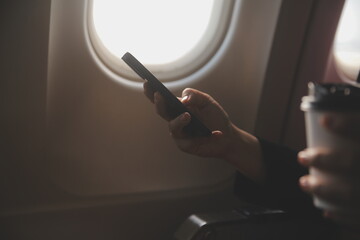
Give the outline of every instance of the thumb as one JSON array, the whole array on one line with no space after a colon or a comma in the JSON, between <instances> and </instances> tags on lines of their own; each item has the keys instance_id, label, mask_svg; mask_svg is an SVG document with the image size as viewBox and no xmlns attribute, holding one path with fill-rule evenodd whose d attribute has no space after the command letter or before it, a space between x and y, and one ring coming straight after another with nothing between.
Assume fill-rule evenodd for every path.
<instances>
[{"instance_id":1,"label":"thumb","mask_svg":"<svg viewBox=\"0 0 360 240\"><path fill-rule=\"evenodd\" d=\"M199 108L203 108L204 107L210 103L214 101L213 100L211 96L205 93L195 89L190 88L186 88L182 93L182 98L181 100L184 105L193 105Z\"/></svg>"}]
</instances>

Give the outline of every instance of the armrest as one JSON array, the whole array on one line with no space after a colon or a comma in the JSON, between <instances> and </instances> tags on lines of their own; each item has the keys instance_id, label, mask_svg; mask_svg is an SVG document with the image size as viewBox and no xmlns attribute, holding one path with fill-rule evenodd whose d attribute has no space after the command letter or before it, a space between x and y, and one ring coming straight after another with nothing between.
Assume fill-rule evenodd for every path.
<instances>
[{"instance_id":1,"label":"armrest","mask_svg":"<svg viewBox=\"0 0 360 240\"><path fill-rule=\"evenodd\" d=\"M214 213L194 214L187 218L184 222L175 233L174 238L176 240L198 240L219 239L215 237L218 236L219 229L224 228L228 228L234 226L242 225L244 226L249 223L254 224L263 224L269 222L285 220L287 215L284 211L276 209L270 209L259 207L246 207L248 208L237 209L226 211Z\"/></svg>"},{"instance_id":2,"label":"armrest","mask_svg":"<svg viewBox=\"0 0 360 240\"><path fill-rule=\"evenodd\" d=\"M321 220L310 217L298 216L291 215L279 209L269 209L261 207L247 207L244 208L214 213L194 214L187 218L175 233L174 238L176 240L246 240L254 239L259 240L269 240L274 239L278 240L285 239L299 240L308 239L331 239L331 232L328 224Z\"/></svg>"}]
</instances>

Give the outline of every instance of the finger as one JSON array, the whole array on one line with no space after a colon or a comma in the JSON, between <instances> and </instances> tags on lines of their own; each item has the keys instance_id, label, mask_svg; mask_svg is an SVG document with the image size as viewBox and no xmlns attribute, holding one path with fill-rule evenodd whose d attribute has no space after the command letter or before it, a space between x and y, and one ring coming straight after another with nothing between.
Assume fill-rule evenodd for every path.
<instances>
[{"instance_id":1,"label":"finger","mask_svg":"<svg viewBox=\"0 0 360 240\"><path fill-rule=\"evenodd\" d=\"M207 106L207 105L213 101L213 99L207 94L195 89L190 88L186 88L182 93L182 98L181 100L184 105L193 105L200 109Z\"/></svg>"},{"instance_id":2,"label":"finger","mask_svg":"<svg viewBox=\"0 0 360 240\"><path fill-rule=\"evenodd\" d=\"M211 136L206 138L202 137L191 137L177 138L176 141L179 148L181 150L188 153L194 154L198 156L205 157L216 157L218 153L217 154L216 148L223 137L223 133L220 131L213 131ZM211 145L215 147L213 149Z\"/></svg>"},{"instance_id":3,"label":"finger","mask_svg":"<svg viewBox=\"0 0 360 240\"><path fill-rule=\"evenodd\" d=\"M321 120L321 124L326 128L335 133L351 139L356 141L360 141L360 114L358 113L348 113L340 114L332 113L328 113L323 116Z\"/></svg>"},{"instance_id":4,"label":"finger","mask_svg":"<svg viewBox=\"0 0 360 240\"><path fill-rule=\"evenodd\" d=\"M198 148L196 149L196 153L198 156L207 157L208 157L209 151L209 146L210 142L215 149L215 147L220 145L220 143L224 137L224 135L222 131L216 130L214 132L213 130L210 137L200 137L193 140L196 140L198 143ZM216 157L216 153L215 155L213 151L209 156Z\"/></svg>"},{"instance_id":5,"label":"finger","mask_svg":"<svg viewBox=\"0 0 360 240\"><path fill-rule=\"evenodd\" d=\"M169 121L171 120L171 118L168 113L167 108L167 106L165 100L162 95L158 92L155 92L154 95L154 102L156 111L158 115L159 115L166 120Z\"/></svg>"},{"instance_id":6,"label":"finger","mask_svg":"<svg viewBox=\"0 0 360 240\"><path fill-rule=\"evenodd\" d=\"M343 173L345 172L350 173L358 171L360 163L359 159L359 154L355 151L347 150L349 151L341 151L323 147L316 147L312 148L308 148L298 153L298 159L299 163L306 167L315 167L322 170L330 171L339 173Z\"/></svg>"},{"instance_id":7,"label":"finger","mask_svg":"<svg viewBox=\"0 0 360 240\"><path fill-rule=\"evenodd\" d=\"M318 175L305 175L299 179L300 186L304 191L314 195L330 203L335 204L350 204L354 203L354 195L351 188L352 184L342 179L333 177L326 177Z\"/></svg>"},{"instance_id":8,"label":"finger","mask_svg":"<svg viewBox=\"0 0 360 240\"><path fill-rule=\"evenodd\" d=\"M145 96L153 103L154 103L154 92L150 85L150 84L147 80L145 83L144 81L143 87Z\"/></svg>"},{"instance_id":9,"label":"finger","mask_svg":"<svg viewBox=\"0 0 360 240\"><path fill-rule=\"evenodd\" d=\"M334 161L332 161L326 158L329 154L330 149L324 148L308 148L298 153L298 159L299 163L306 167L310 167L313 166L321 168L327 167L325 168L334 168L333 163L334 165Z\"/></svg>"},{"instance_id":10,"label":"finger","mask_svg":"<svg viewBox=\"0 0 360 240\"><path fill-rule=\"evenodd\" d=\"M182 114L169 122L169 130L172 136L173 137L178 139L185 138L188 136L184 133L183 128L189 124L191 120L191 115L187 112L186 112Z\"/></svg>"}]
</instances>

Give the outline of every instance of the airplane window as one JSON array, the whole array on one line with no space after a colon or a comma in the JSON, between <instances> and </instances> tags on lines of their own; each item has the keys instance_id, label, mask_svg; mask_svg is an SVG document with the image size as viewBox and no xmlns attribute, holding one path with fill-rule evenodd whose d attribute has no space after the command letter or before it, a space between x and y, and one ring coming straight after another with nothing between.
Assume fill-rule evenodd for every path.
<instances>
[{"instance_id":1,"label":"airplane window","mask_svg":"<svg viewBox=\"0 0 360 240\"><path fill-rule=\"evenodd\" d=\"M121 60L122 55L126 52L130 52L142 62L163 81L177 80L198 69L214 54L220 43L225 32L220 29L226 27L228 13L231 9L230 5L231 1L199 0L174 0L170 1L164 0L116 0L92 0L89 10L89 33L92 44L97 54L105 65L118 74L128 79L136 80L135 75L125 66Z\"/></svg>"},{"instance_id":2,"label":"airplane window","mask_svg":"<svg viewBox=\"0 0 360 240\"><path fill-rule=\"evenodd\" d=\"M356 80L360 67L360 15L358 14L360 11L360 1L356 0L347 0L345 3L344 8L339 24L335 40L334 49L334 54L338 69L341 70L340 72L343 77L348 80Z\"/></svg>"}]
</instances>

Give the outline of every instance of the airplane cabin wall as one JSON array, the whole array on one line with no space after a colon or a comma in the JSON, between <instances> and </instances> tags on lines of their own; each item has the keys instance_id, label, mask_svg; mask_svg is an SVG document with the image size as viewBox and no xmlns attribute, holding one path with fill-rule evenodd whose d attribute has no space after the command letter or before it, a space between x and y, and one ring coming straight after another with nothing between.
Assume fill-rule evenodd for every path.
<instances>
[{"instance_id":1,"label":"airplane cabin wall","mask_svg":"<svg viewBox=\"0 0 360 240\"><path fill-rule=\"evenodd\" d=\"M50 2L45 0L23 1L16 1L6 0L0 2L0 24L1 28L0 49L0 67L1 71L0 88L0 132L1 146L0 155L0 187L1 191L0 204L0 213L15 206L38 203L43 195L42 188L49 184L42 180L41 169L44 162L45 130L46 117L45 113L46 101L48 35L50 12Z\"/></svg>"},{"instance_id":2,"label":"airplane cabin wall","mask_svg":"<svg viewBox=\"0 0 360 240\"><path fill-rule=\"evenodd\" d=\"M1 28L0 49L1 76L0 85L0 192L0 237L17 239L169 239L182 221L191 213L217 210L242 203L233 197L231 180L206 188L199 188L193 191L181 190L173 192L150 194L138 194L134 196L106 195L83 196L70 193L54 183L48 171L50 162L45 153L48 139L46 133L48 98L48 55L51 1L45 0L18 1L4 0L0 2L0 24ZM246 37L236 37L238 47L228 53L224 66L231 66L238 75L232 82L239 91L248 88L242 95L235 91L225 98L215 90L225 92L229 85L217 85L215 81L203 90L208 90L223 103L235 122L246 129L266 138L296 147L304 147L303 131L298 125L302 114L299 110L299 98L306 93L306 81L322 76L326 51L330 46L328 41L323 47L319 42L322 36L314 35L315 46L308 42L308 33L316 34L317 29L323 27L322 23L314 29L309 28L314 14L319 14L317 6L338 14L341 1L319 1L318 5L313 1L284 0L282 8L289 7L282 15L273 39L277 41L268 54L272 38L252 55L241 55L240 61L236 56L250 48L256 49L256 39L266 37L269 32L252 32L252 26L244 23L238 26L250 34ZM252 23L258 26L264 24L261 19L257 20L249 10L240 19L253 16ZM244 9L257 9L256 5L262 1L244 1ZM320 52L321 58L312 63L310 51ZM166 124L159 120L158 124L166 135ZM214 77L231 76L230 72L223 76L220 71ZM329 33L329 37L335 22L331 22ZM288 37L293 38L291 43L285 44ZM270 63L265 73L268 56ZM304 61L310 61L311 67L306 65ZM240 103L233 104L232 97ZM264 15L267 8L260 8ZM296 27L287 24L294 21ZM312 75L300 73L310 71ZM149 107L146 111L154 115ZM282 47L289 49L283 53ZM293 18L285 22L284 18ZM269 28L272 22L267 22ZM328 6L322 5L331 2Z\"/></svg>"},{"instance_id":3,"label":"airplane cabin wall","mask_svg":"<svg viewBox=\"0 0 360 240\"><path fill-rule=\"evenodd\" d=\"M300 150L306 147L305 137L304 118L304 113L300 110L301 98L307 94L308 87L307 86L309 82L315 82L320 83L330 81L330 79L326 79L329 73L328 63L332 56L332 49L334 38L344 3L344 0L334 0L330 1L326 0L322 0L314 2L312 9L311 16L307 25L307 32L303 43L301 56L300 56L295 77L295 84L292 90L284 128L282 134L282 142L296 149Z\"/></svg>"},{"instance_id":4,"label":"airplane cabin wall","mask_svg":"<svg viewBox=\"0 0 360 240\"><path fill-rule=\"evenodd\" d=\"M259 136L272 141L284 144L296 150L300 150L306 147L305 134L304 113L300 110L301 98L307 94L307 86L309 82L339 82L340 80L334 69L334 64L332 60L332 50L333 40L344 2L343 0L319 0L315 1L311 0L301 1L291 0L283 1L280 12L278 25L274 38L274 42L264 82L261 101L259 105L258 115L255 132Z\"/></svg>"},{"instance_id":5,"label":"airplane cabin wall","mask_svg":"<svg viewBox=\"0 0 360 240\"><path fill-rule=\"evenodd\" d=\"M62 188L52 180L55 173L63 174L61 169L52 168L52 160L47 153L49 136L46 130L48 122L48 107L52 103L49 97L48 56L51 3L47 0L19 1L1 1L1 27L2 31L1 46L1 119L1 148L0 187L1 193L0 204L0 237L7 239L128 239L169 239L183 220L192 213L218 210L242 203L232 195L232 178L203 188L181 189L174 191L121 195L117 194L85 196L74 194ZM257 20L249 9L258 9L265 17L268 10L276 11L277 5L258 7L259 1L247 1L243 7L244 14L240 17L252 17L254 25L250 26L244 22L238 27L249 31L253 26L264 27L259 38L259 33L250 31L246 38L237 36L235 43L239 40L242 44L235 44L235 51L230 51L224 65L238 73L245 73L243 82L237 80L241 77L232 77L232 72L214 74L214 78L224 78L235 85L222 84L222 91L231 86L235 89L252 89L243 95L234 92L228 96L246 100L234 105L230 98L221 102L225 105L230 114L237 112L239 108L248 110L245 116L239 113L232 118L249 131L253 128L256 108L250 107L257 102L263 74L271 39L272 26L276 19L276 13L271 21ZM232 61L237 55L249 49L257 38L264 41L262 47L254 48L252 57L240 59L244 63L239 69L238 62ZM159 119L156 125L162 127L163 141L169 141L166 129L166 123ZM155 120L156 116L148 102L145 111ZM222 98L215 90L217 86L213 80L213 93L216 98ZM104 86L115 84L109 80ZM258 65L259 60L262 66L260 71ZM178 151L175 146L171 146L174 151ZM138 95L145 102L144 96ZM66 173L61 176L66 180ZM90 186L83 185L85 190ZM74 184L79 183L74 178ZM60 90L63 85L59 82ZM216 163L212 168L216 170ZM49 171L50 167L54 172Z\"/></svg>"}]
</instances>

